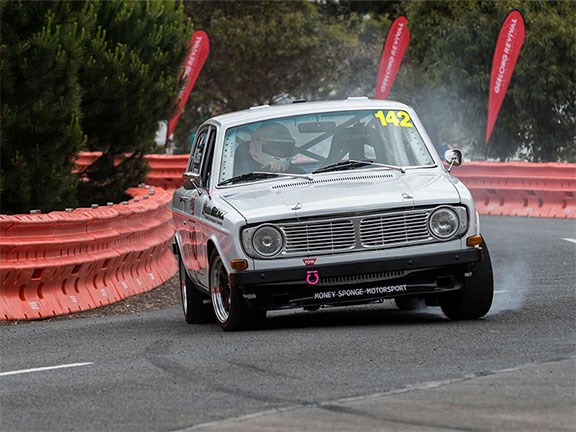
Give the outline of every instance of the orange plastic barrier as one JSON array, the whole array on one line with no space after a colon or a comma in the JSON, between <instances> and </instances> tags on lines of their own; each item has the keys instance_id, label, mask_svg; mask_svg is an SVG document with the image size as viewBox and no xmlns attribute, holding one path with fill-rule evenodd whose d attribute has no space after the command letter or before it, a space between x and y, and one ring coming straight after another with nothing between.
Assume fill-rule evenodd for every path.
<instances>
[{"instance_id":1,"label":"orange plastic barrier","mask_svg":"<svg viewBox=\"0 0 576 432\"><path fill-rule=\"evenodd\" d=\"M40 319L100 307L120 300L129 296L147 291L169 280L177 272L177 264L171 248L174 231L168 206L172 196L168 191L146 187L127 190L134 198L126 203L91 209L77 209L71 212L52 212L48 214L0 216L0 320L23 320Z\"/></svg>"},{"instance_id":2,"label":"orange plastic barrier","mask_svg":"<svg viewBox=\"0 0 576 432\"><path fill-rule=\"evenodd\" d=\"M77 155L76 164L77 170L80 171L88 166L94 162L101 154L100 152L81 152Z\"/></svg>"},{"instance_id":3,"label":"orange plastic barrier","mask_svg":"<svg viewBox=\"0 0 576 432\"><path fill-rule=\"evenodd\" d=\"M172 190L180 186L188 155L147 155L151 170L148 180L154 185L161 185L168 189L135 188L128 191L134 198L127 203L91 209L77 209L71 212L52 212L48 214L0 216L0 320L23 319L38 319L96 308L151 289L171 278L177 272L177 264L170 247L174 233L169 205ZM452 171L471 190L481 214L563 218L576 218L576 164L552 163L526 163L468 162ZM77 164L79 168L85 167L98 157L98 153L80 153Z\"/></svg>"},{"instance_id":4,"label":"orange plastic barrier","mask_svg":"<svg viewBox=\"0 0 576 432\"><path fill-rule=\"evenodd\" d=\"M146 181L149 184L154 186L163 188L167 190L172 191L180 187L183 183L182 175L185 171L188 159L188 155L147 155L146 158L151 168Z\"/></svg>"},{"instance_id":5,"label":"orange plastic barrier","mask_svg":"<svg viewBox=\"0 0 576 432\"><path fill-rule=\"evenodd\" d=\"M152 154L144 156L151 168L145 183L151 186L162 188L168 191L173 191L178 188L183 184L183 180L182 175L185 171L188 159L188 155L181 155ZM95 161L100 156L101 152L81 152L76 161L77 170L81 170L85 168Z\"/></svg>"},{"instance_id":6,"label":"orange plastic barrier","mask_svg":"<svg viewBox=\"0 0 576 432\"><path fill-rule=\"evenodd\" d=\"M576 164L559 163L499 162L466 162L461 166L453 169L452 174L461 179L471 191L481 214L561 218L576 218ZM165 155L158 154L146 156L151 168L146 183L172 191L183 185L182 175L186 168L188 155ZM81 153L77 163L80 168L86 166L98 157L100 153Z\"/></svg>"},{"instance_id":7,"label":"orange plastic barrier","mask_svg":"<svg viewBox=\"0 0 576 432\"><path fill-rule=\"evenodd\" d=\"M479 213L493 215L562 218L576 218L576 164L558 163L538 163L516 162L507 163L489 162L466 162L463 166L452 169L453 175L460 179L470 190L476 202Z\"/></svg>"}]
</instances>

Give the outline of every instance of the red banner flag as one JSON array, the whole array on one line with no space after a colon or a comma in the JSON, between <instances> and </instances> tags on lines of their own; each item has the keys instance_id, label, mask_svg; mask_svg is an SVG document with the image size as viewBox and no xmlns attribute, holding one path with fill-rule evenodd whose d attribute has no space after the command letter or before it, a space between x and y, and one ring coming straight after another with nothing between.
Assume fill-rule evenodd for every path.
<instances>
[{"instance_id":1,"label":"red banner flag","mask_svg":"<svg viewBox=\"0 0 576 432\"><path fill-rule=\"evenodd\" d=\"M410 40L410 32L408 28L408 21L406 17L402 16L396 19L390 28L387 34L383 51L380 62L376 88L376 99L386 99L388 96L400 66L401 62Z\"/></svg>"},{"instance_id":2,"label":"red banner flag","mask_svg":"<svg viewBox=\"0 0 576 432\"><path fill-rule=\"evenodd\" d=\"M199 74L209 53L210 48L208 36L206 32L201 30L195 31L189 43L189 49L186 61L179 78L185 77L186 81L185 87L181 90L176 113L172 119L168 122L167 133L167 142L173 132L180 116L184 109L188 98L193 88Z\"/></svg>"},{"instance_id":3,"label":"red banner flag","mask_svg":"<svg viewBox=\"0 0 576 432\"><path fill-rule=\"evenodd\" d=\"M525 38L525 30L523 17L519 11L513 10L506 18L501 28L494 53L491 75L489 94L488 115L486 134L486 145L491 135L506 92L517 60Z\"/></svg>"}]
</instances>

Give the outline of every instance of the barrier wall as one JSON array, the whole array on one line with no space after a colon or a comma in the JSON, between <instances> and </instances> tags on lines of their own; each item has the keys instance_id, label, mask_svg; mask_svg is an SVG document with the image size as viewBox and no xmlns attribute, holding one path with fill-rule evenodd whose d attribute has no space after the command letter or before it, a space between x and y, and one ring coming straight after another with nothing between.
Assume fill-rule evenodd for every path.
<instances>
[{"instance_id":1,"label":"barrier wall","mask_svg":"<svg viewBox=\"0 0 576 432\"><path fill-rule=\"evenodd\" d=\"M182 175L186 168L188 160L188 155L147 155L146 158L151 168L146 180L147 184L163 188L167 190L172 191L180 187L183 183Z\"/></svg>"},{"instance_id":2,"label":"barrier wall","mask_svg":"<svg viewBox=\"0 0 576 432\"><path fill-rule=\"evenodd\" d=\"M470 190L475 200L480 214L495 215L562 218L576 218L576 164L556 163L537 163L515 162L506 163L490 162L466 162L460 167L453 168L452 173L464 183Z\"/></svg>"},{"instance_id":3,"label":"barrier wall","mask_svg":"<svg viewBox=\"0 0 576 432\"><path fill-rule=\"evenodd\" d=\"M99 208L82 208L69 212L53 212L46 214L14 215L0 215L0 320L29 320L46 318L69 313L92 309L118 301L129 296L148 291L170 279L177 272L177 262L170 248L174 231L168 206L172 194L161 189L144 187L130 189L126 191L134 198L127 202Z\"/></svg>"},{"instance_id":4,"label":"barrier wall","mask_svg":"<svg viewBox=\"0 0 576 432\"><path fill-rule=\"evenodd\" d=\"M462 180L471 191L481 214L494 215L563 218L576 218L576 164L559 163L499 162L466 162L460 167L454 167L452 174ZM146 155L151 169L146 183L172 191L183 184L182 175L186 167L188 155ZM78 162L79 167L86 166L97 158L100 153L81 153Z\"/></svg>"},{"instance_id":5,"label":"barrier wall","mask_svg":"<svg viewBox=\"0 0 576 432\"><path fill-rule=\"evenodd\" d=\"M188 155L177 155L151 154L144 156L150 166L150 171L146 180L146 183L151 186L162 188L168 191L173 191L183 184L182 174L184 173L188 159ZM96 160L100 153L98 152L81 152L76 162L78 170L82 170Z\"/></svg>"},{"instance_id":6,"label":"barrier wall","mask_svg":"<svg viewBox=\"0 0 576 432\"><path fill-rule=\"evenodd\" d=\"M465 162L463 166L452 169L452 174L460 179L470 189L478 207L479 214L495 215L564 218L576 218L576 164L558 163L504 162ZM182 174L186 168L189 155L147 155L147 159L151 169L146 182L151 185L172 191L183 185ZM91 163L98 157L99 153L81 153L78 162L78 167L84 167Z\"/></svg>"},{"instance_id":7,"label":"barrier wall","mask_svg":"<svg viewBox=\"0 0 576 432\"><path fill-rule=\"evenodd\" d=\"M170 248L174 232L168 205L171 199L171 192L182 184L182 176L188 159L188 155L147 155L147 159L151 167L147 183L167 189L135 188L128 191L133 197L129 202L103 207L45 214L17 215L0 215L0 320L39 319L96 308L157 287L172 277L177 272L177 262ZM454 168L451 172L470 188L480 214L562 218L576 218L576 164L552 163L528 163L466 162L463 166ZM98 158L98 153L80 153L77 163L79 170Z\"/></svg>"}]
</instances>

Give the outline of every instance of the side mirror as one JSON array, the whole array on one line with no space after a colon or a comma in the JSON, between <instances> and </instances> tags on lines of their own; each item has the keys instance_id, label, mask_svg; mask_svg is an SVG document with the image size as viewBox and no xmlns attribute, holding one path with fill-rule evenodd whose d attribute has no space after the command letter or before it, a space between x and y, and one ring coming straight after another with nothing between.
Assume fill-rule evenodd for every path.
<instances>
[{"instance_id":1,"label":"side mirror","mask_svg":"<svg viewBox=\"0 0 576 432\"><path fill-rule=\"evenodd\" d=\"M200 193L199 189L198 188L197 183L200 179L200 175L192 172L185 172L182 177L186 179L183 185L183 187L187 190L191 190L196 189Z\"/></svg>"},{"instance_id":2,"label":"side mirror","mask_svg":"<svg viewBox=\"0 0 576 432\"><path fill-rule=\"evenodd\" d=\"M183 185L184 189L189 190L196 190L200 196L205 192L211 200L210 192L206 189L201 189L199 185L201 182L201 178L200 174L195 173L191 172L185 172L182 177L186 179Z\"/></svg>"},{"instance_id":3,"label":"side mirror","mask_svg":"<svg viewBox=\"0 0 576 432\"><path fill-rule=\"evenodd\" d=\"M445 152L444 157L445 161L449 164L448 171L450 172L453 166L461 166L462 164L462 159L463 159L461 151L457 149L450 149Z\"/></svg>"}]
</instances>

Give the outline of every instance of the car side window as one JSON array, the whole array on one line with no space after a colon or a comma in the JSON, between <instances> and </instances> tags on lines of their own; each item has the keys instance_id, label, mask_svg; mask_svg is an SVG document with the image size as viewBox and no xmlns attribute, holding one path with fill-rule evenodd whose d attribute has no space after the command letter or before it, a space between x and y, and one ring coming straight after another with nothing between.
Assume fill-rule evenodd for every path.
<instances>
[{"instance_id":1,"label":"car side window","mask_svg":"<svg viewBox=\"0 0 576 432\"><path fill-rule=\"evenodd\" d=\"M187 168L187 171L196 174L200 174L201 165L206 148L208 133L209 129L206 127L198 131L194 145L191 152Z\"/></svg>"},{"instance_id":2,"label":"car side window","mask_svg":"<svg viewBox=\"0 0 576 432\"><path fill-rule=\"evenodd\" d=\"M206 141L204 155L204 161L202 165L200 175L201 173L202 185L204 187L209 187L210 180L213 168L212 169L214 150L214 145L216 134L216 130L212 127L208 130L208 135Z\"/></svg>"},{"instance_id":3,"label":"car side window","mask_svg":"<svg viewBox=\"0 0 576 432\"><path fill-rule=\"evenodd\" d=\"M199 175L199 181L196 182L199 187L208 187L212 171L212 165L216 132L215 128L210 126L206 126L197 133L196 139L192 149L187 168L187 171Z\"/></svg>"}]
</instances>

